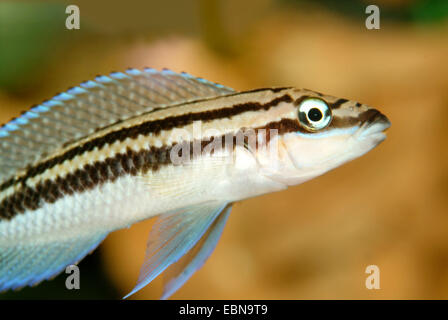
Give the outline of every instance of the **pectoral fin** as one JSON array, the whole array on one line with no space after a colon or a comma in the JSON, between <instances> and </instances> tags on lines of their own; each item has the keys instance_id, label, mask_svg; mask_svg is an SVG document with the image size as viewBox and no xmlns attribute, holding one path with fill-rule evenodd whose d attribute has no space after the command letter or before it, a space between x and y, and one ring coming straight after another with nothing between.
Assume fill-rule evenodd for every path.
<instances>
[{"instance_id":1,"label":"pectoral fin","mask_svg":"<svg viewBox=\"0 0 448 320\"><path fill-rule=\"evenodd\" d=\"M150 233L145 259L141 269L139 278L136 286L125 298L130 296L144 287L148 284L167 268L178 261L188 252L193 249L192 254L187 256L185 260L180 261L179 267L183 265L186 267L180 269L176 266L171 269L173 275L166 288L163 298L166 298L180 287L204 262L210 254L215 246L230 210L227 203L210 202L196 206L187 208L175 213L165 214L159 217ZM202 237L204 242L196 247L195 247Z\"/></svg>"},{"instance_id":2,"label":"pectoral fin","mask_svg":"<svg viewBox=\"0 0 448 320\"><path fill-rule=\"evenodd\" d=\"M231 210L231 206L227 206L219 215L203 236L191 250L178 261L167 268L163 274L164 280L164 290L161 299L167 299L179 289L196 271L202 267L205 262L214 250L221 235L226 222Z\"/></svg>"}]
</instances>

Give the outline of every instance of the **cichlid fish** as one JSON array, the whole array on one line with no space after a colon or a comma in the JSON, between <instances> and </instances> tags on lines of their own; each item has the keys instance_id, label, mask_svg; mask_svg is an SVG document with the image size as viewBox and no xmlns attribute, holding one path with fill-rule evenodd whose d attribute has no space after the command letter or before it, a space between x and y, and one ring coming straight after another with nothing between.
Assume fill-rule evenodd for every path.
<instances>
[{"instance_id":1,"label":"cichlid fish","mask_svg":"<svg viewBox=\"0 0 448 320\"><path fill-rule=\"evenodd\" d=\"M318 176L369 151L385 139L384 130L390 126L389 120L378 111L363 104L322 94L314 91L289 87L260 89L240 92L182 72L130 69L123 73L117 72L85 82L38 105L4 125L0 130L0 291L33 285L57 275L69 265L76 263L99 245L109 233L149 218L158 216L150 233L146 255L137 284L128 297L145 286L163 272L167 275L162 298L167 298L183 285L204 263L216 246L234 202L267 193L282 190Z\"/></svg>"}]
</instances>

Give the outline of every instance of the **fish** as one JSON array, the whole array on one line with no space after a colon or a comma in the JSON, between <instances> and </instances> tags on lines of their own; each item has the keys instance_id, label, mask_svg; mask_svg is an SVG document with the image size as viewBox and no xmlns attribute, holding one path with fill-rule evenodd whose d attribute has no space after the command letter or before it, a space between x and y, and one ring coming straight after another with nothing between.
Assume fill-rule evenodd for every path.
<instances>
[{"instance_id":1,"label":"fish","mask_svg":"<svg viewBox=\"0 0 448 320\"><path fill-rule=\"evenodd\" d=\"M165 282L161 299L167 299L187 282L190 277L203 265L216 247L234 203L264 194L279 191L317 177L372 150L386 138L385 131L392 125L385 115L368 105L306 89L291 87L261 88L242 92L184 73L146 68L110 73L82 83L30 109L0 128L0 291L32 286L53 278L70 265L77 263L94 250L112 232L151 218L156 219L150 232L144 261L135 288L123 298L128 298L163 273Z\"/></svg>"}]
</instances>

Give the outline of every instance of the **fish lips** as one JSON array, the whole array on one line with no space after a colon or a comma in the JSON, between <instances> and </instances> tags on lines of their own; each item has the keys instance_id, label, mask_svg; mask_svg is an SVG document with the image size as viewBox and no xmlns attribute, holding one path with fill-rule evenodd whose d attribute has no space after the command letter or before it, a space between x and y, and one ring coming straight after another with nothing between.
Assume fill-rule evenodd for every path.
<instances>
[{"instance_id":1,"label":"fish lips","mask_svg":"<svg viewBox=\"0 0 448 320\"><path fill-rule=\"evenodd\" d=\"M374 138L379 140L383 141L386 137L385 131L391 126L391 122L386 116L376 109L372 109L369 113L369 117L365 120L361 126L359 131L358 138L362 139L369 138Z\"/></svg>"}]
</instances>

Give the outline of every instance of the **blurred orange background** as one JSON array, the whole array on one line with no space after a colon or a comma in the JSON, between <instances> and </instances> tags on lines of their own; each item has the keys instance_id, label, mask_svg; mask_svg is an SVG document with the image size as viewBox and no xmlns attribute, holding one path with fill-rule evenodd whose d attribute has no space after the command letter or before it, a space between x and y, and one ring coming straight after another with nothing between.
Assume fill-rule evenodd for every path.
<instances>
[{"instance_id":1,"label":"blurred orange background","mask_svg":"<svg viewBox=\"0 0 448 320\"><path fill-rule=\"evenodd\" d=\"M370 3L361 1L341 1L331 5L329 1L276 1L270 0L230 1L136 1L116 2L86 0L66 2L0 2L0 122L4 123L29 107L96 75L133 68L153 67L183 71L240 90L274 86L291 86L302 87L362 102L380 109L392 122L386 141L370 153L323 176L285 191L247 200L235 205L218 246L208 261L172 298L178 299L448 299L448 164L447 160L448 78L448 8L444 1L435 1L440 7L432 11L426 6L427 1L377 1L381 11L381 30L368 30L365 26L365 7ZM82 278L81 291L62 296L64 275L59 286L45 284L0 296L4 298L121 298L135 285L144 256L147 239L153 220L111 234L101 246L89 267L102 275L108 284L89 295L84 288L95 287L95 278ZM81 30L65 30L65 6L69 4L78 4L81 15ZM162 279L156 279L131 299L158 299L162 289ZM365 285L367 265L380 267L380 290L368 290ZM80 265L82 276L90 271L83 268L84 260Z\"/></svg>"}]
</instances>

